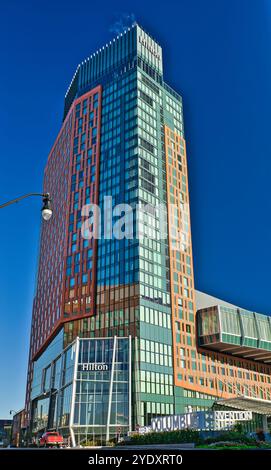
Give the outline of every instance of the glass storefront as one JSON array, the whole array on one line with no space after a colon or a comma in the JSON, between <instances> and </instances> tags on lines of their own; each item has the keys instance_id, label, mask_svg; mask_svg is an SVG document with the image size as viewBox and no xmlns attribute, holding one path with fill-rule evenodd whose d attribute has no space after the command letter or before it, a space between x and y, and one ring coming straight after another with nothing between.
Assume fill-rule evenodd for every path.
<instances>
[{"instance_id":1,"label":"glass storefront","mask_svg":"<svg viewBox=\"0 0 271 470\"><path fill-rule=\"evenodd\" d=\"M120 435L126 435L131 428L131 337L116 337L106 338L77 339L57 357L53 358L48 352L38 360L35 366L35 375L36 379L33 384L32 397L33 416L32 431L38 435L49 429L56 429L65 437L70 439L72 445L104 444Z\"/></svg>"},{"instance_id":2,"label":"glass storefront","mask_svg":"<svg viewBox=\"0 0 271 470\"><path fill-rule=\"evenodd\" d=\"M126 434L129 430L130 404L130 382L129 378L130 374L130 343L129 339L113 337L104 339L80 339L74 412L74 416L72 426L75 437L76 444L85 444L89 442L100 443L104 442L116 437L117 434Z\"/></svg>"}]
</instances>

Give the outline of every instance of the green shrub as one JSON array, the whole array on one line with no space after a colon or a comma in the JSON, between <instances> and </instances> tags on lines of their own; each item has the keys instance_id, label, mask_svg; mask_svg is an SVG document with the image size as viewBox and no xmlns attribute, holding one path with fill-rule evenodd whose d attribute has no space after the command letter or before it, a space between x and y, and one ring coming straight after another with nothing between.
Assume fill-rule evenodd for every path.
<instances>
[{"instance_id":1,"label":"green shrub","mask_svg":"<svg viewBox=\"0 0 271 470\"><path fill-rule=\"evenodd\" d=\"M202 440L198 431L190 430L175 430L177 431L159 432L152 432L144 434L134 434L131 438L126 444L133 445L137 445L160 444L169 444L186 443L190 443L201 444Z\"/></svg>"},{"instance_id":2,"label":"green shrub","mask_svg":"<svg viewBox=\"0 0 271 470\"><path fill-rule=\"evenodd\" d=\"M216 450L221 450L225 451L230 450L252 450L257 449L257 446L253 445L239 444L235 443L237 444L232 443L231 446L228 442L228 444L222 444L222 443L215 446L210 446L204 445L197 447L200 449L204 449L213 450L218 451Z\"/></svg>"},{"instance_id":3,"label":"green shrub","mask_svg":"<svg viewBox=\"0 0 271 470\"><path fill-rule=\"evenodd\" d=\"M259 443L258 441L257 445L258 443L259 448L264 449L271 449L271 442L261 442Z\"/></svg>"},{"instance_id":4,"label":"green shrub","mask_svg":"<svg viewBox=\"0 0 271 470\"><path fill-rule=\"evenodd\" d=\"M226 441L238 442L240 443L249 445L250 444L254 445L258 442L253 438L251 438L242 433L241 433L234 431L228 431L230 432L225 432L220 434L219 436L206 438L204 441L205 444L209 444L217 442Z\"/></svg>"},{"instance_id":5,"label":"green shrub","mask_svg":"<svg viewBox=\"0 0 271 470\"><path fill-rule=\"evenodd\" d=\"M84 447L85 446L89 447L96 446L99 444L96 441L92 440L88 440L84 441L81 445Z\"/></svg>"}]
</instances>

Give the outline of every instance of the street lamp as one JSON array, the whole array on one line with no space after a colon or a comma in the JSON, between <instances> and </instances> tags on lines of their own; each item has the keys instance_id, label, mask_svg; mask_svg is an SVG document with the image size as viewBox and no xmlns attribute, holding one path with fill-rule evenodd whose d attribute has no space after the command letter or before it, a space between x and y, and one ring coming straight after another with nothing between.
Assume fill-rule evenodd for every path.
<instances>
[{"instance_id":1,"label":"street lamp","mask_svg":"<svg viewBox=\"0 0 271 470\"><path fill-rule=\"evenodd\" d=\"M51 218L52 214L51 199L49 193L30 193L25 195L24 195L17 198L9 201L1 205L0 204L0 209L15 203L17 203L23 199L33 196L39 196L43 198L43 205L41 211L43 219L47 221Z\"/></svg>"},{"instance_id":2,"label":"street lamp","mask_svg":"<svg viewBox=\"0 0 271 470\"><path fill-rule=\"evenodd\" d=\"M43 198L43 206L41 210L43 219L46 221L47 221L51 218L52 214L51 200L49 194L50 193L46 193Z\"/></svg>"}]
</instances>

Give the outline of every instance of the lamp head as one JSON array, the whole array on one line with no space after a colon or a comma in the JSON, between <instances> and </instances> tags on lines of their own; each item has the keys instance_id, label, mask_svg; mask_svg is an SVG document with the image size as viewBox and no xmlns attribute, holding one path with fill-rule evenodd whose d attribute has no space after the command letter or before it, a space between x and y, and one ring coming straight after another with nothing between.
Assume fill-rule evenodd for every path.
<instances>
[{"instance_id":1,"label":"lamp head","mask_svg":"<svg viewBox=\"0 0 271 470\"><path fill-rule=\"evenodd\" d=\"M51 218L52 214L52 212L51 201L49 193L48 193L44 195L43 200L43 206L41 210L43 219L47 221Z\"/></svg>"}]
</instances>

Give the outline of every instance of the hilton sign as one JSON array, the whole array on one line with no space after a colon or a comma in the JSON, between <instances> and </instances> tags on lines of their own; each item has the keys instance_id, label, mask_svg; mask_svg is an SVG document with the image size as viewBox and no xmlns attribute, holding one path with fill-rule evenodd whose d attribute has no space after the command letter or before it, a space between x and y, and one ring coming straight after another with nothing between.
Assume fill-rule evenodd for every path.
<instances>
[{"instance_id":1,"label":"hilton sign","mask_svg":"<svg viewBox=\"0 0 271 470\"><path fill-rule=\"evenodd\" d=\"M108 365L103 363L83 363L78 365L81 371L108 371L109 369Z\"/></svg>"},{"instance_id":2,"label":"hilton sign","mask_svg":"<svg viewBox=\"0 0 271 470\"><path fill-rule=\"evenodd\" d=\"M158 53L150 42L145 38L141 36L139 36L139 43L147 49L156 59L160 61L161 58L159 53Z\"/></svg>"}]
</instances>

